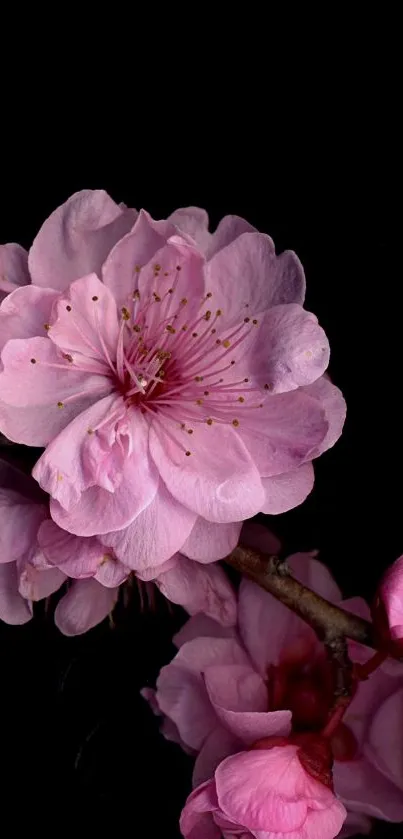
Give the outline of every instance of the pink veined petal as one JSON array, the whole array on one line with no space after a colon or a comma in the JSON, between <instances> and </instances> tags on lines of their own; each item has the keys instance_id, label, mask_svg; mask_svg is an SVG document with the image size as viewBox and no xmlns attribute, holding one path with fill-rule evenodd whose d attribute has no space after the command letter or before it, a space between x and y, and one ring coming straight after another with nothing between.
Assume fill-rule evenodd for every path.
<instances>
[{"instance_id":1,"label":"pink veined petal","mask_svg":"<svg viewBox=\"0 0 403 839\"><path fill-rule=\"evenodd\" d=\"M118 598L118 588L108 588L100 584L95 579L75 580L68 591L57 605L55 612L55 624L64 635L71 636L82 634L92 628L99 623L112 612Z\"/></svg>"},{"instance_id":2,"label":"pink veined petal","mask_svg":"<svg viewBox=\"0 0 403 839\"><path fill-rule=\"evenodd\" d=\"M5 368L0 374L0 426L4 433L14 441L36 446L45 445L76 416L93 403L110 393L113 384L104 376L89 375L78 370L67 369L69 364L48 338L35 337L27 340L17 339L10 340L2 351L2 360Z\"/></svg>"},{"instance_id":3,"label":"pink veined petal","mask_svg":"<svg viewBox=\"0 0 403 839\"><path fill-rule=\"evenodd\" d=\"M221 624L231 626L236 624L236 598L234 590L227 576L219 566L215 565L204 566L194 562L182 556L173 568L159 575L155 582L162 593L170 600L181 605L191 614L202 612L214 619Z\"/></svg>"},{"instance_id":4,"label":"pink veined petal","mask_svg":"<svg viewBox=\"0 0 403 839\"><path fill-rule=\"evenodd\" d=\"M175 565L179 558L179 554L174 554L169 560L165 562L158 566L149 566L145 568L141 571L136 571L136 577L145 582L154 581L158 576L166 571L170 570Z\"/></svg>"},{"instance_id":5,"label":"pink veined petal","mask_svg":"<svg viewBox=\"0 0 403 839\"><path fill-rule=\"evenodd\" d=\"M227 215L221 219L215 232L210 235L209 243L206 249L206 255L209 260L217 253L228 245L244 233L252 233L258 231L251 224L239 216L233 215Z\"/></svg>"},{"instance_id":6,"label":"pink veined petal","mask_svg":"<svg viewBox=\"0 0 403 839\"><path fill-rule=\"evenodd\" d=\"M156 577L158 573L158 566L166 561L181 548L196 519L196 515L173 498L168 491L162 481L159 481L158 489L151 503L125 528L102 535L101 540L103 544L113 548L116 555L124 564L136 571L142 571L151 566L156 568Z\"/></svg>"},{"instance_id":7,"label":"pink veined petal","mask_svg":"<svg viewBox=\"0 0 403 839\"><path fill-rule=\"evenodd\" d=\"M325 413L320 403L299 390L268 397L260 409L247 411L243 415L237 432L242 439L259 470L260 475L266 477L281 475L297 468L306 460L311 460L317 448L327 434L328 424L325 417Z\"/></svg>"},{"instance_id":8,"label":"pink veined petal","mask_svg":"<svg viewBox=\"0 0 403 839\"><path fill-rule=\"evenodd\" d=\"M93 272L100 274L102 265L111 249L131 228L135 222L137 215L135 210L120 207L102 190L83 190L74 194L62 205L55 210L43 224L30 249L28 262L33 284L38 286L55 288L62 291L74 280L86 274Z\"/></svg>"},{"instance_id":9,"label":"pink veined petal","mask_svg":"<svg viewBox=\"0 0 403 839\"><path fill-rule=\"evenodd\" d=\"M50 320L53 306L58 297L58 293L52 289L35 287L37 286L28 285L17 289L7 296L0 308L0 351L4 347L8 340L15 338L45 337Z\"/></svg>"},{"instance_id":10,"label":"pink veined petal","mask_svg":"<svg viewBox=\"0 0 403 839\"><path fill-rule=\"evenodd\" d=\"M286 710L269 712L267 687L262 678L250 666L238 665L228 665L226 666L211 666L206 668L204 675L207 692L219 720L239 741L249 746L258 740L270 736L287 736L291 729L291 712Z\"/></svg>"},{"instance_id":11,"label":"pink veined petal","mask_svg":"<svg viewBox=\"0 0 403 839\"><path fill-rule=\"evenodd\" d=\"M301 389L310 396L317 399L320 403L325 412L325 416L328 423L328 430L323 440L316 448L312 456L317 457L334 445L341 435L346 416L346 403L341 391L332 383L328 375L325 374L314 382Z\"/></svg>"},{"instance_id":12,"label":"pink veined petal","mask_svg":"<svg viewBox=\"0 0 403 839\"><path fill-rule=\"evenodd\" d=\"M377 710L372 720L367 739L367 743L364 747L365 756L388 778L393 781L403 794L403 759L401 749L397 748L396 733L403 731L403 686L384 701Z\"/></svg>"},{"instance_id":13,"label":"pink veined petal","mask_svg":"<svg viewBox=\"0 0 403 839\"><path fill-rule=\"evenodd\" d=\"M169 237L177 233L175 226L168 221L155 221L145 210L140 210L138 217L131 231L119 241L111 251L102 269L102 279L105 284L112 292L118 305L126 305L137 287L139 271L136 271L136 267L140 269L150 261L159 249L165 245Z\"/></svg>"},{"instance_id":14,"label":"pink veined petal","mask_svg":"<svg viewBox=\"0 0 403 839\"><path fill-rule=\"evenodd\" d=\"M122 584L128 577L130 573L130 568L126 567L117 559L111 554L107 560L105 555L104 559L97 571L94 578L102 585L108 588L114 588Z\"/></svg>"},{"instance_id":15,"label":"pink veined petal","mask_svg":"<svg viewBox=\"0 0 403 839\"><path fill-rule=\"evenodd\" d=\"M21 557L29 551L35 542L38 528L48 513L44 504L36 504L19 493L9 489L0 487L0 563L8 563Z\"/></svg>"},{"instance_id":16,"label":"pink veined petal","mask_svg":"<svg viewBox=\"0 0 403 839\"><path fill-rule=\"evenodd\" d=\"M281 549L281 542L268 528L263 525L256 522L246 522L242 528L240 536L240 543L250 548L259 550L269 555L276 555Z\"/></svg>"},{"instance_id":17,"label":"pink veined petal","mask_svg":"<svg viewBox=\"0 0 403 839\"><path fill-rule=\"evenodd\" d=\"M181 233L185 233L191 237L197 244L201 252L204 253L209 249L212 237L208 230L209 224L208 214L204 209L197 207L178 208L168 217L168 221L175 225Z\"/></svg>"},{"instance_id":18,"label":"pink veined petal","mask_svg":"<svg viewBox=\"0 0 403 839\"><path fill-rule=\"evenodd\" d=\"M403 799L402 790L380 772L364 757L358 760L341 762L335 761L333 771L335 791L342 800L347 808L352 808L368 816L395 822L403 821Z\"/></svg>"},{"instance_id":19,"label":"pink veined petal","mask_svg":"<svg viewBox=\"0 0 403 839\"><path fill-rule=\"evenodd\" d=\"M217 524L206 520L198 516L192 529L186 540L180 549L181 553L190 559L195 560L200 563L210 563L223 558L229 554L237 544L240 532L242 526L242 522L233 522L226 524Z\"/></svg>"},{"instance_id":20,"label":"pink veined petal","mask_svg":"<svg viewBox=\"0 0 403 839\"><path fill-rule=\"evenodd\" d=\"M211 813L218 808L214 782L209 781L196 789L188 798L180 818L180 827L182 835L187 839L221 839L221 832L212 819Z\"/></svg>"},{"instance_id":21,"label":"pink veined petal","mask_svg":"<svg viewBox=\"0 0 403 839\"><path fill-rule=\"evenodd\" d=\"M263 312L271 307L289 303L303 303L305 289L305 281L303 269L295 254L289 253L276 257L273 241L266 234L255 232L240 235L214 255L206 266L206 283L213 295L212 302L223 311L225 322L228 326L238 322L246 315L252 315Z\"/></svg>"},{"instance_id":22,"label":"pink veined petal","mask_svg":"<svg viewBox=\"0 0 403 839\"><path fill-rule=\"evenodd\" d=\"M110 416L119 418L125 416L126 411L123 398L113 393L96 402L77 416L52 440L35 466L32 473L42 488L47 492L67 510L78 503L84 490L102 481L103 475L99 473L100 457L96 458L92 468L91 460L85 456L89 445L94 445L98 435L97 426L104 422ZM111 450L107 450L109 457Z\"/></svg>"},{"instance_id":23,"label":"pink veined petal","mask_svg":"<svg viewBox=\"0 0 403 839\"><path fill-rule=\"evenodd\" d=\"M323 375L328 365L330 352L328 340L315 315L304 310L301 306L294 304L278 305L266 312L260 320L256 333L256 338L253 348L251 371L253 378L263 386L267 384L271 393L282 393L294 390L300 386L309 385Z\"/></svg>"},{"instance_id":24,"label":"pink veined petal","mask_svg":"<svg viewBox=\"0 0 403 839\"><path fill-rule=\"evenodd\" d=\"M265 499L261 507L261 511L267 514L279 514L294 508L302 503L313 489L314 481L314 470L311 463L304 463L296 469L290 472L270 477L261 478L265 493Z\"/></svg>"},{"instance_id":25,"label":"pink veined petal","mask_svg":"<svg viewBox=\"0 0 403 839\"><path fill-rule=\"evenodd\" d=\"M32 604L23 598L18 591L18 576L16 563L9 563L0 566L0 619L9 624L16 625L20 625L29 621L32 616Z\"/></svg>"},{"instance_id":26,"label":"pink veined petal","mask_svg":"<svg viewBox=\"0 0 403 839\"><path fill-rule=\"evenodd\" d=\"M308 552L304 553L300 552L287 557L287 562L294 577L307 586L326 599L335 604L339 603L342 597L341 590L333 578L328 568Z\"/></svg>"},{"instance_id":27,"label":"pink veined petal","mask_svg":"<svg viewBox=\"0 0 403 839\"><path fill-rule=\"evenodd\" d=\"M26 250L19 245L14 243L9 243L4 245L0 245L0 302L4 295L8 294L18 287L23 286L31 282L28 270L28 254Z\"/></svg>"},{"instance_id":28,"label":"pink veined petal","mask_svg":"<svg viewBox=\"0 0 403 839\"><path fill-rule=\"evenodd\" d=\"M196 759L193 770L192 779L192 786L195 788L212 778L216 769L220 762L230 755L236 753L241 747L240 740L222 725L218 724L206 739Z\"/></svg>"},{"instance_id":29,"label":"pink veined petal","mask_svg":"<svg viewBox=\"0 0 403 839\"><path fill-rule=\"evenodd\" d=\"M173 442L172 438L164 433L164 426L154 421L150 431L150 452L162 478L173 496L190 509L207 520L224 523L236 521L253 516L260 510L263 502L263 490L258 471L241 440L233 429L226 426L217 424L210 427L199 425L195 430L191 456L186 456L180 444Z\"/></svg>"},{"instance_id":30,"label":"pink veined petal","mask_svg":"<svg viewBox=\"0 0 403 839\"><path fill-rule=\"evenodd\" d=\"M268 593L251 581L243 579L240 586L238 602L238 620L240 633L245 646L261 675L266 679L268 666L272 664L278 664L287 650L294 646L296 642L308 652L312 651L316 643L314 633L304 622ZM262 644L262 638L270 638L270 644Z\"/></svg>"},{"instance_id":31,"label":"pink veined petal","mask_svg":"<svg viewBox=\"0 0 403 839\"><path fill-rule=\"evenodd\" d=\"M19 593L27 600L38 601L49 596L60 588L67 578L65 574L57 568L46 569L44 570L37 568L29 562L20 562L19 581Z\"/></svg>"},{"instance_id":32,"label":"pink veined petal","mask_svg":"<svg viewBox=\"0 0 403 839\"><path fill-rule=\"evenodd\" d=\"M55 307L54 317L48 334L51 340L61 349L73 355L73 366L75 352L98 361L105 366L105 374L110 373L104 349L105 346L110 357L115 362L119 331L119 324L116 303L112 293L94 273L85 276L72 283L64 295L60 296Z\"/></svg>"},{"instance_id":33,"label":"pink veined petal","mask_svg":"<svg viewBox=\"0 0 403 839\"><path fill-rule=\"evenodd\" d=\"M94 576L104 560L106 552L96 537L85 538L75 536L63 530L53 521L48 519L40 527L38 533L38 542L48 562L64 571L69 577L80 579Z\"/></svg>"}]
</instances>

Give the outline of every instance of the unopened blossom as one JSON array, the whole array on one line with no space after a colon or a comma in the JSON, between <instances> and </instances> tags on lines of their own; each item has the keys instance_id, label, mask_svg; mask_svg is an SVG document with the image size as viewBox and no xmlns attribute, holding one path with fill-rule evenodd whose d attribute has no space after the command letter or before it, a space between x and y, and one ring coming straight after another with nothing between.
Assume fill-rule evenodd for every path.
<instances>
[{"instance_id":1,"label":"unopened blossom","mask_svg":"<svg viewBox=\"0 0 403 839\"><path fill-rule=\"evenodd\" d=\"M11 440L46 448L32 474L51 497L51 516L58 525L79 536L97 536L135 571L135 557L147 565L160 565L179 550L186 556L206 563L224 556L237 542L241 521L259 512L276 513L297 506L313 486L312 461L339 438L346 408L341 394L325 375L329 357L328 341L315 316L303 309L305 283L302 267L292 251L276 256L272 240L238 217L225 217L214 234L209 234L205 212L197 208L176 211L167 221L154 221L144 210L139 213L117 205L102 191L84 191L73 196L45 222L31 248L28 261L32 284L10 293L0 310L3 371L0 375L0 428ZM207 544L219 525L222 553Z\"/></svg>"},{"instance_id":2,"label":"unopened blossom","mask_svg":"<svg viewBox=\"0 0 403 839\"><path fill-rule=\"evenodd\" d=\"M59 629L66 635L81 634L103 620L113 610L118 598L119 588L127 579L132 570L123 564L110 549L106 549L96 537L78 537L63 530L50 519L47 499L34 481L5 462L0 460L0 619L12 624L25 623L32 617L32 603L47 597L68 581L68 590L56 606L55 621ZM223 570L219 566L199 564L177 553L159 567L145 566L136 575L139 581L153 581L168 599L183 606L191 614L203 612L226 626L234 625L236 618L236 601L233 589Z\"/></svg>"},{"instance_id":3,"label":"unopened blossom","mask_svg":"<svg viewBox=\"0 0 403 839\"><path fill-rule=\"evenodd\" d=\"M172 662L161 669L154 694L149 688L142 693L163 720L162 730L165 736L176 741L196 757L193 780L195 786L209 780L220 762L227 757L253 745L254 741L277 734L319 732L325 727L334 698L332 672L323 647L310 627L272 596L250 581L242 580L239 592L237 628L225 628L201 615L191 619L178 634L174 640L179 649ZM355 818L365 825L369 816L397 822L403 820L403 774L401 766L401 750L396 748L396 733L402 725L403 667L393 661L393 669L386 663L360 684L343 720L333 734L330 742L334 758L333 776L335 792ZM326 567L309 554L297 554L287 559L294 576L331 602L338 603L368 619L369 609L360 597L342 602L340 591ZM248 525L241 536L243 542L268 553L278 550L274 537L260 526ZM351 659L364 664L372 652L357 644L350 644Z\"/></svg>"},{"instance_id":4,"label":"unopened blossom","mask_svg":"<svg viewBox=\"0 0 403 839\"><path fill-rule=\"evenodd\" d=\"M198 787L189 797L182 814L180 823L182 834L186 839L219 839L222 835L226 839L240 835L244 839L267 839L271 837L301 839L333 839L338 835L346 816L346 810L332 791L330 768L324 765L318 773L317 753L315 757L316 766L313 773L309 754L303 748L284 738L284 742L279 745L260 744L257 749L241 752L225 759L216 769L212 779ZM271 738L275 743L283 738Z\"/></svg>"},{"instance_id":5,"label":"unopened blossom","mask_svg":"<svg viewBox=\"0 0 403 839\"><path fill-rule=\"evenodd\" d=\"M373 614L375 625L382 643L398 657L403 657L403 556L395 561L385 572L378 588L373 609Z\"/></svg>"}]
</instances>

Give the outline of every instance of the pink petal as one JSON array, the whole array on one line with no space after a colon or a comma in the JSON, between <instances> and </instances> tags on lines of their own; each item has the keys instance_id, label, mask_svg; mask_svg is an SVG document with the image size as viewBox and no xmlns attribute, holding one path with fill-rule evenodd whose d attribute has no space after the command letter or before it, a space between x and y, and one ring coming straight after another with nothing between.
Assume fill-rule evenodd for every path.
<instances>
[{"instance_id":1,"label":"pink petal","mask_svg":"<svg viewBox=\"0 0 403 839\"><path fill-rule=\"evenodd\" d=\"M259 511L263 502L263 489L258 472L241 440L233 429L224 425L216 424L210 427L199 425L195 432L191 455L187 458L181 446L177 444L165 433L163 424L154 422L150 430L150 452L163 480L174 497L190 509L210 521L225 523L251 517Z\"/></svg>"},{"instance_id":2,"label":"pink petal","mask_svg":"<svg viewBox=\"0 0 403 839\"><path fill-rule=\"evenodd\" d=\"M173 498L167 490L161 480L158 485L158 489L151 503L124 529L102 535L101 540L103 544L113 548L116 555L125 565L136 571L142 571L151 566L156 568L156 576L158 573L157 566L166 561L181 548L196 519L196 515L190 511Z\"/></svg>"},{"instance_id":3,"label":"pink petal","mask_svg":"<svg viewBox=\"0 0 403 839\"><path fill-rule=\"evenodd\" d=\"M397 785L403 794L403 758L401 749L397 748L396 737L397 732L403 731L403 686L385 700L377 710L373 718L368 734L367 743L364 747L365 754L378 770Z\"/></svg>"},{"instance_id":4,"label":"pink petal","mask_svg":"<svg viewBox=\"0 0 403 839\"><path fill-rule=\"evenodd\" d=\"M403 821L403 799L402 790L397 787L365 759L352 761L335 762L333 769L335 791L342 800L347 808L352 808L368 816L395 822Z\"/></svg>"},{"instance_id":5,"label":"pink petal","mask_svg":"<svg viewBox=\"0 0 403 839\"><path fill-rule=\"evenodd\" d=\"M328 426L323 409L317 400L316 401L299 390L268 397L259 410L246 410L240 421L238 432L259 469L259 473L265 477L281 475L297 468L306 460L311 460L316 450L326 435Z\"/></svg>"},{"instance_id":6,"label":"pink petal","mask_svg":"<svg viewBox=\"0 0 403 839\"><path fill-rule=\"evenodd\" d=\"M236 636L236 631L233 627L223 626L205 615L200 613L190 618L179 631L174 635L172 641L178 649L184 644L199 637L226 638Z\"/></svg>"},{"instance_id":7,"label":"pink petal","mask_svg":"<svg viewBox=\"0 0 403 839\"><path fill-rule=\"evenodd\" d=\"M9 624L16 625L24 624L30 620L32 616L32 605L19 594L18 589L18 576L16 563L0 564L0 619Z\"/></svg>"},{"instance_id":8,"label":"pink petal","mask_svg":"<svg viewBox=\"0 0 403 839\"><path fill-rule=\"evenodd\" d=\"M79 579L93 576L101 565L105 555L105 550L96 537L85 538L75 536L61 529L51 520L46 520L41 526L38 533L38 542L48 562L64 571L64 573L70 577Z\"/></svg>"},{"instance_id":9,"label":"pink petal","mask_svg":"<svg viewBox=\"0 0 403 839\"><path fill-rule=\"evenodd\" d=\"M243 579L240 586L239 594L238 617L240 633L246 648L260 673L266 679L268 666L280 662L286 650L292 649L298 641L299 647L303 644L307 652L311 651L315 643L315 637L313 632L305 623L271 595L249 580ZM270 639L270 643L266 643L263 639Z\"/></svg>"},{"instance_id":10,"label":"pink petal","mask_svg":"<svg viewBox=\"0 0 403 839\"><path fill-rule=\"evenodd\" d=\"M210 814L218 807L215 791L214 781L210 781L196 789L188 798L180 819L180 830L185 839L221 839L221 832L214 822Z\"/></svg>"},{"instance_id":11,"label":"pink petal","mask_svg":"<svg viewBox=\"0 0 403 839\"><path fill-rule=\"evenodd\" d=\"M384 701L402 686L402 670L389 671L389 666L385 663L372 674L370 678L360 683L345 717L345 722L354 734L360 748L365 749L368 739L368 732L371 721ZM367 648L357 644L349 648L353 660L362 663L368 659L370 652Z\"/></svg>"},{"instance_id":12,"label":"pink petal","mask_svg":"<svg viewBox=\"0 0 403 839\"><path fill-rule=\"evenodd\" d=\"M107 588L93 579L75 581L58 604L55 611L55 624L64 635L71 636L82 634L102 621L112 612L118 598L118 588Z\"/></svg>"},{"instance_id":13,"label":"pink petal","mask_svg":"<svg viewBox=\"0 0 403 839\"><path fill-rule=\"evenodd\" d=\"M96 448L96 456L91 458L91 446L96 446L98 438L97 426L103 426L108 418L114 424L115 420L125 416L126 409L122 398L114 393L96 401L89 408L78 415L52 440L35 466L32 474L43 489L47 492L67 510L79 502L83 491L94 485L104 483L109 461L105 462L105 453L100 454ZM107 449L109 457L112 453Z\"/></svg>"},{"instance_id":14,"label":"pink petal","mask_svg":"<svg viewBox=\"0 0 403 839\"><path fill-rule=\"evenodd\" d=\"M327 567L310 554L306 552L304 553L296 553L287 558L287 562L294 577L323 597L333 603L339 604L342 596L341 591ZM343 606L345 609L345 604L343 601Z\"/></svg>"},{"instance_id":15,"label":"pink petal","mask_svg":"<svg viewBox=\"0 0 403 839\"><path fill-rule=\"evenodd\" d=\"M158 476L148 456L147 447L146 431L138 421L137 426L138 435L134 437L134 451L127 459L123 467L121 483L114 492L94 486L84 491L78 503L66 511L58 501L51 501L50 508L51 516L60 527L81 536L101 535L104 531L110 532L111 528L118 529L125 527L152 502L157 490Z\"/></svg>"},{"instance_id":16,"label":"pink petal","mask_svg":"<svg viewBox=\"0 0 403 839\"><path fill-rule=\"evenodd\" d=\"M323 375L328 365L330 352L327 338L323 330L319 325L316 316L295 304L276 306L265 313L258 326L256 339L253 350L253 365L251 369L252 375L262 386L267 384L271 393L281 393L291 391L301 386L309 385Z\"/></svg>"},{"instance_id":17,"label":"pink petal","mask_svg":"<svg viewBox=\"0 0 403 839\"><path fill-rule=\"evenodd\" d=\"M47 510L44 504L36 504L15 491L0 487L0 563L7 563L18 559L31 550L32 546L36 541L38 529L41 523L47 515Z\"/></svg>"},{"instance_id":18,"label":"pink petal","mask_svg":"<svg viewBox=\"0 0 403 839\"><path fill-rule=\"evenodd\" d=\"M135 576L144 582L153 581L161 574L171 569L175 565L178 560L180 555L176 552L168 561L164 562L157 566L148 566L141 571L137 571Z\"/></svg>"},{"instance_id":19,"label":"pink petal","mask_svg":"<svg viewBox=\"0 0 403 839\"><path fill-rule=\"evenodd\" d=\"M257 232L254 227L241 217L234 215L227 215L221 219L215 232L210 235L209 243L206 249L206 255L209 260L217 253L235 240L244 233L248 233Z\"/></svg>"},{"instance_id":20,"label":"pink petal","mask_svg":"<svg viewBox=\"0 0 403 839\"><path fill-rule=\"evenodd\" d=\"M58 293L51 289L44 289L29 285L17 289L4 300L0 308L0 350L4 347L8 340L15 338L45 337L48 332L44 327L49 325L53 306L58 297Z\"/></svg>"},{"instance_id":21,"label":"pink petal","mask_svg":"<svg viewBox=\"0 0 403 839\"><path fill-rule=\"evenodd\" d=\"M66 575L57 568L43 570L36 568L29 562L21 563L19 578L19 592L25 599L33 601L38 601L47 597L59 589L66 579Z\"/></svg>"},{"instance_id":22,"label":"pink petal","mask_svg":"<svg viewBox=\"0 0 403 839\"><path fill-rule=\"evenodd\" d=\"M60 296L55 307L55 315L49 331L49 338L60 348L70 354L80 353L84 356L99 361L105 368L105 376L109 373L104 347L106 347L110 357L115 361L119 332L119 326L116 303L111 291L101 282L95 274L90 274L77 280L70 285L65 295Z\"/></svg>"},{"instance_id":23,"label":"pink petal","mask_svg":"<svg viewBox=\"0 0 403 839\"><path fill-rule=\"evenodd\" d=\"M185 233L191 237L197 244L203 254L208 250L212 237L208 230L209 221L207 212L203 209L196 207L177 208L168 218L168 221L176 226L180 232Z\"/></svg>"},{"instance_id":24,"label":"pink petal","mask_svg":"<svg viewBox=\"0 0 403 839\"><path fill-rule=\"evenodd\" d=\"M28 255L26 250L19 245L14 243L9 243L4 245L0 245L0 301L3 299L4 295L8 294L20 286L30 283L30 278L28 270Z\"/></svg>"},{"instance_id":25,"label":"pink petal","mask_svg":"<svg viewBox=\"0 0 403 839\"><path fill-rule=\"evenodd\" d=\"M182 556L173 568L159 575L155 582L162 593L170 600L181 605L191 614L202 612L225 626L236 625L236 596L227 576L221 568L216 565L203 566Z\"/></svg>"},{"instance_id":26,"label":"pink petal","mask_svg":"<svg viewBox=\"0 0 403 839\"><path fill-rule=\"evenodd\" d=\"M132 230L115 245L104 264L102 272L102 279L105 284L112 292L118 305L127 305L127 301L132 298L133 289L137 287L137 278L136 265L140 268L147 264L166 243L169 237L177 233L175 226L168 221L154 221L146 211L141 210Z\"/></svg>"},{"instance_id":27,"label":"pink petal","mask_svg":"<svg viewBox=\"0 0 403 839\"><path fill-rule=\"evenodd\" d=\"M265 499L261 507L261 511L268 514L277 514L285 512L301 504L313 489L314 481L314 471L311 463L305 463L293 471L271 477L261 478L265 493Z\"/></svg>"},{"instance_id":28,"label":"pink petal","mask_svg":"<svg viewBox=\"0 0 403 839\"><path fill-rule=\"evenodd\" d=\"M209 563L223 558L229 554L237 544L242 524L241 522L234 522L226 524L216 524L208 521L198 516L194 525L188 537L180 549L181 553L193 560Z\"/></svg>"},{"instance_id":29,"label":"pink petal","mask_svg":"<svg viewBox=\"0 0 403 839\"><path fill-rule=\"evenodd\" d=\"M207 692L218 717L221 723L238 739L249 746L263 737L288 735L291 729L291 712L286 710L272 712L268 712L268 694L266 685L262 678L250 666L238 665L229 665L225 666L208 666L204 674Z\"/></svg>"},{"instance_id":30,"label":"pink petal","mask_svg":"<svg viewBox=\"0 0 403 839\"><path fill-rule=\"evenodd\" d=\"M266 311L270 307L285 303L303 303L305 283L303 270L295 254L287 253L276 258L273 241L265 234L252 232L243 234L234 239L231 243L217 252L206 266L206 285L213 294L214 306L222 309L227 326L239 322L243 314L251 315Z\"/></svg>"},{"instance_id":31,"label":"pink petal","mask_svg":"<svg viewBox=\"0 0 403 839\"><path fill-rule=\"evenodd\" d=\"M104 376L86 374L76 369L68 369L69 364L48 338L35 337L27 340L17 339L10 340L2 351L2 360L5 368L0 374L0 398L2 402L0 414L5 417L6 434L16 441L30 445L45 445L76 416L90 405L110 392L112 383ZM29 413L29 421L18 408L24 408L25 414ZM1 427L4 432L4 424L2 419ZM60 367L65 374L61 375Z\"/></svg>"},{"instance_id":32,"label":"pink petal","mask_svg":"<svg viewBox=\"0 0 403 839\"><path fill-rule=\"evenodd\" d=\"M366 835L371 832L372 824L370 819L360 813L356 813L349 810L347 813L347 817L342 829L338 835L338 839L349 839L349 837L360 835Z\"/></svg>"},{"instance_id":33,"label":"pink petal","mask_svg":"<svg viewBox=\"0 0 403 839\"><path fill-rule=\"evenodd\" d=\"M112 555L105 555L103 560L95 575L95 579L102 585L108 588L115 588L122 584L128 577L130 573L130 569L124 565Z\"/></svg>"},{"instance_id":34,"label":"pink petal","mask_svg":"<svg viewBox=\"0 0 403 839\"><path fill-rule=\"evenodd\" d=\"M313 457L317 457L325 451L333 446L340 436L343 428L346 416L346 404L343 396L341 392L331 381L329 377L325 374L313 383L303 388L308 395L317 399L320 403L325 412L325 417L328 424L328 430L325 437L315 450Z\"/></svg>"},{"instance_id":35,"label":"pink petal","mask_svg":"<svg viewBox=\"0 0 403 839\"><path fill-rule=\"evenodd\" d=\"M240 543L248 547L259 550L269 555L276 555L281 549L281 541L265 526L256 522L246 522L242 528L240 538Z\"/></svg>"},{"instance_id":36,"label":"pink petal","mask_svg":"<svg viewBox=\"0 0 403 839\"><path fill-rule=\"evenodd\" d=\"M43 224L29 252L29 267L34 285L64 290L74 280L86 274L93 272L100 274L101 268L108 254L117 241L129 231L135 222L137 214L135 210L120 207L102 190L82 190L69 198L64 204L57 208Z\"/></svg>"},{"instance_id":37,"label":"pink petal","mask_svg":"<svg viewBox=\"0 0 403 839\"><path fill-rule=\"evenodd\" d=\"M202 746L200 751L195 760L192 777L192 786L195 788L212 778L217 767L226 757L239 751L240 747L240 741L228 730L219 724L217 726L206 739Z\"/></svg>"}]
</instances>

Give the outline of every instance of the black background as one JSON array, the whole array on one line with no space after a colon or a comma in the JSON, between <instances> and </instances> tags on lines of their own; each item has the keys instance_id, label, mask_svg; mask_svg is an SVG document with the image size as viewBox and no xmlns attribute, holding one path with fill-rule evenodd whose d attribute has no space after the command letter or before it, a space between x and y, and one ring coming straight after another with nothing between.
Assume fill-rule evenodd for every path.
<instances>
[{"instance_id":1,"label":"black background","mask_svg":"<svg viewBox=\"0 0 403 839\"><path fill-rule=\"evenodd\" d=\"M258 103L255 111L247 100L225 114L222 130L200 113L200 121L188 126L181 98L167 117L157 110L124 131L116 114L112 133L125 135L125 147L104 141L102 119L95 129L90 117L72 126L66 143L63 120L35 143L35 120L30 119L8 154L0 198L0 240L29 245L43 220L74 191L85 187L106 189L116 201L148 209L155 218L164 217L177 206L200 205L208 209L213 229L224 214L237 213L274 238L277 250L294 248L305 267L308 288L307 307L315 312L329 337L332 351L330 373L347 398L348 417L342 440L317 463L315 490L302 507L267 522L283 539L289 551L318 548L346 595L372 596L381 570L403 552L400 475L403 463L401 391L401 315L399 291L401 267L392 227L398 191L389 145L392 130L385 124L382 144L373 136L373 125L379 118L379 101L360 122L361 99L357 95L340 123L337 103L325 114L318 102L319 118L314 127L306 110L292 118L275 151L269 142L282 126L282 103ZM34 621L23 627L0 626L1 734L3 817L42 831L67 829L128 832L137 837L179 837L177 819L190 786L190 763L176 746L166 743L158 733L157 724L139 694L140 687L154 682L159 669L173 654L169 639L184 617L158 597L154 609L141 612L134 594L129 610L118 609L113 629L106 623L80 638L66 639L54 629L51 615L40 606ZM376 836L398 836L402 827L381 824Z\"/></svg>"}]
</instances>

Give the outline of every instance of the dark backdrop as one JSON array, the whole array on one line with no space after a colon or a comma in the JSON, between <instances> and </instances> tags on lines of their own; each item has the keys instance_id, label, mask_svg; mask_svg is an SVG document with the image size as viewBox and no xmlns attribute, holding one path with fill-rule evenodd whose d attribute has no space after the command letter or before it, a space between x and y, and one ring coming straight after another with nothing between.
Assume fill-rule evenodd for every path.
<instances>
[{"instance_id":1,"label":"dark backdrop","mask_svg":"<svg viewBox=\"0 0 403 839\"><path fill-rule=\"evenodd\" d=\"M54 135L50 135L38 157L36 152L10 159L10 178L0 194L0 241L18 241L28 247L43 219L73 192L83 187L105 188L116 201L147 208L154 217L164 217L176 207L194 203L208 209L213 229L225 213L237 213L274 238L277 249L294 248L305 267L308 285L307 306L315 312L329 337L332 350L330 373L344 392L348 403L348 418L342 440L317 463L315 490L302 507L266 522L284 539L289 550L318 548L347 596L359 593L371 598L381 571L403 551L400 479L403 461L401 401L401 369L402 361L398 269L391 235L393 179L385 149L368 151L365 138L347 146L335 124L319 130L308 156L296 150L296 131L280 158L264 147L256 154L242 147L244 122L222 148L208 135L202 148L194 152L192 136L184 136L174 119L169 132L177 135L182 149L175 159L159 148L155 154L139 152L135 142L122 154L105 148L94 163L95 138L78 141L84 144L55 154ZM141 614L135 595L128 611L118 610L113 629L106 623L80 638L66 639L54 629L51 614L40 607L33 622L19 629L0 624L0 665L3 682L1 735L3 818L27 824L43 834L47 826L59 833L72 824L76 831L128 832L137 837L179 837L177 820L190 785L190 763L180 750L158 735L157 724L139 694L140 687L153 683L160 667L173 655L169 637L184 619L180 609L172 609L159 597L155 611ZM400 836L401 827L381 825L377 836ZM164 141L158 125L148 125L150 142ZM332 133L331 146L322 141Z\"/></svg>"}]
</instances>

